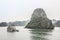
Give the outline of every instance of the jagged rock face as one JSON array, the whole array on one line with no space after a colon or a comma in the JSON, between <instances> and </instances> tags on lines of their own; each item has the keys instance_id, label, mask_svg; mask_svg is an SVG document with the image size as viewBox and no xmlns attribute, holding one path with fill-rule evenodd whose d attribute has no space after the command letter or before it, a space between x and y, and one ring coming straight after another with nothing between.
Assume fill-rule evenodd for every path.
<instances>
[{"instance_id":1,"label":"jagged rock face","mask_svg":"<svg viewBox=\"0 0 60 40\"><path fill-rule=\"evenodd\" d=\"M35 28L48 29L53 29L54 27L51 20L48 19L46 14L44 10L42 8L38 8L36 9L35 9L33 13L30 21L26 26L26 28Z\"/></svg>"},{"instance_id":2,"label":"jagged rock face","mask_svg":"<svg viewBox=\"0 0 60 40\"><path fill-rule=\"evenodd\" d=\"M47 18L47 15L46 15L44 10L41 8L42 9L37 8L39 9L35 9L32 15L31 20L35 19L36 18L42 17Z\"/></svg>"}]
</instances>

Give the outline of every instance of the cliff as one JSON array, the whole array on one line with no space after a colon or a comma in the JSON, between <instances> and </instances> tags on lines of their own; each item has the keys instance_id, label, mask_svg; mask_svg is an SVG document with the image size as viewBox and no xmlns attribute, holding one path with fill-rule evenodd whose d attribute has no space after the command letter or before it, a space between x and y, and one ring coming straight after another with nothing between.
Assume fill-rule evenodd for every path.
<instances>
[{"instance_id":1,"label":"cliff","mask_svg":"<svg viewBox=\"0 0 60 40\"><path fill-rule=\"evenodd\" d=\"M38 8L36 9L35 9L33 13L30 21L26 26L26 28L33 28L46 29L53 29L54 27L51 20L47 18L47 16L45 12L42 8Z\"/></svg>"}]
</instances>

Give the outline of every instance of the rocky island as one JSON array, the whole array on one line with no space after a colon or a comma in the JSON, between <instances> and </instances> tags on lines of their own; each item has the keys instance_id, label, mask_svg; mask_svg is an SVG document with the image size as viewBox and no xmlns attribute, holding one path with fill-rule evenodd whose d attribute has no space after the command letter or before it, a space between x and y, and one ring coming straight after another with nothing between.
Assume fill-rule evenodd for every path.
<instances>
[{"instance_id":1,"label":"rocky island","mask_svg":"<svg viewBox=\"0 0 60 40\"><path fill-rule=\"evenodd\" d=\"M18 32L20 30L17 30L14 26L8 25L7 30L7 32Z\"/></svg>"},{"instance_id":2,"label":"rocky island","mask_svg":"<svg viewBox=\"0 0 60 40\"><path fill-rule=\"evenodd\" d=\"M55 27L60 27L60 20L57 20L53 19L52 21Z\"/></svg>"},{"instance_id":3,"label":"rocky island","mask_svg":"<svg viewBox=\"0 0 60 40\"><path fill-rule=\"evenodd\" d=\"M47 16L45 12L42 8L38 8L36 9L35 9L33 13L30 21L26 26L25 28L34 28L38 29L36 28L41 29L53 29L54 27L54 25L53 25L51 20L47 18Z\"/></svg>"}]
</instances>

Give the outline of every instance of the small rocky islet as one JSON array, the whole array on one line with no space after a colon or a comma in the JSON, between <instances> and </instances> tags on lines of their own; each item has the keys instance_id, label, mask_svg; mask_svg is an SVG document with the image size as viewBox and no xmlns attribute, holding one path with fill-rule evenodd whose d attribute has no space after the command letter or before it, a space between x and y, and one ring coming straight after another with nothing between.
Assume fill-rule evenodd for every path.
<instances>
[{"instance_id":1,"label":"small rocky islet","mask_svg":"<svg viewBox=\"0 0 60 40\"><path fill-rule=\"evenodd\" d=\"M42 9L44 8L39 8L35 9L33 13L30 21L26 26L25 28L29 28L36 29L54 29L54 24L53 26L52 22L47 16L44 10Z\"/></svg>"},{"instance_id":2,"label":"small rocky islet","mask_svg":"<svg viewBox=\"0 0 60 40\"><path fill-rule=\"evenodd\" d=\"M19 30L18 30L13 26L9 25L7 28L7 32L19 32Z\"/></svg>"}]
</instances>

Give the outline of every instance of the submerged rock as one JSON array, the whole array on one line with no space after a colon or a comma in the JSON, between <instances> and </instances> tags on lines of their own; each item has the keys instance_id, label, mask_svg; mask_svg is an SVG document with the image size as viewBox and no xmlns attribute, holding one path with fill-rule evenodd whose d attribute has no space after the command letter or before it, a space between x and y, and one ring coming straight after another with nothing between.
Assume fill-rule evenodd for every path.
<instances>
[{"instance_id":1,"label":"submerged rock","mask_svg":"<svg viewBox=\"0 0 60 40\"><path fill-rule=\"evenodd\" d=\"M16 30L16 28L12 26L8 26L7 31L10 32L16 32L17 31L18 32L20 30Z\"/></svg>"},{"instance_id":2,"label":"submerged rock","mask_svg":"<svg viewBox=\"0 0 60 40\"><path fill-rule=\"evenodd\" d=\"M42 8L38 8L36 9L35 9L33 13L30 21L26 26L26 28L33 28L46 29L53 29L54 27L54 25L53 25L51 20L47 18L47 16L45 12Z\"/></svg>"}]
</instances>

